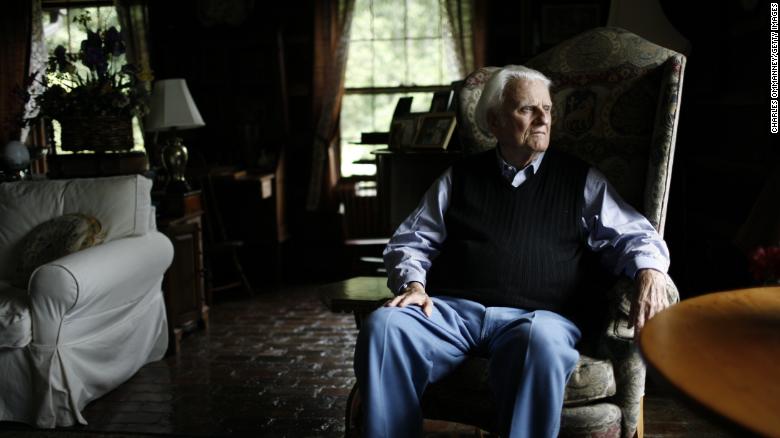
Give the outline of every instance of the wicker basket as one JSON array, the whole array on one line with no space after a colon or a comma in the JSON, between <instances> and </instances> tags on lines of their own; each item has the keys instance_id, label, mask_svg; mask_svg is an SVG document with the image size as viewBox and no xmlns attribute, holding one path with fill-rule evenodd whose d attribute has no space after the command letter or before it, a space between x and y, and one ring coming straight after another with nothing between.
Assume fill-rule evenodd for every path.
<instances>
[{"instance_id":1,"label":"wicker basket","mask_svg":"<svg viewBox=\"0 0 780 438\"><path fill-rule=\"evenodd\" d=\"M69 151L122 151L132 149L134 145L132 133L132 122L130 117L106 116L99 116L90 118L74 117L63 118L60 120L62 150Z\"/></svg>"}]
</instances>

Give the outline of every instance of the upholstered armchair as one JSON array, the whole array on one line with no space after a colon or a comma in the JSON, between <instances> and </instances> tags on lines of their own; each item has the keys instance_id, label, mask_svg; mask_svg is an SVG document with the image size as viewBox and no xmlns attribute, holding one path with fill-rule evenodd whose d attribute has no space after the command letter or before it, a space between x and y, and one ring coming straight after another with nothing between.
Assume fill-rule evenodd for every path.
<instances>
[{"instance_id":1,"label":"upholstered armchair","mask_svg":"<svg viewBox=\"0 0 780 438\"><path fill-rule=\"evenodd\" d=\"M42 428L87 424L81 412L87 403L110 391L128 379L144 364L162 358L168 346L167 320L161 285L164 273L173 260L173 248L169 239L156 230L154 209L150 197L151 181L141 176L133 175L91 179L28 181L0 184L0 371L0 421L24 422Z\"/></svg>"},{"instance_id":2,"label":"upholstered armchair","mask_svg":"<svg viewBox=\"0 0 780 438\"><path fill-rule=\"evenodd\" d=\"M624 198L647 217L659 232L663 234L685 61L684 56L654 44L620 28L597 28L570 39L527 62L527 66L540 70L552 79L553 119L551 147L562 149L580 157L601 170ZM563 410L560 436L630 437L642 434L641 401L644 393L645 369L634 342L634 330L628 328L629 299L633 291L633 280L621 277L604 295L605 319L593 341L579 344L581 358L567 385ZM424 417L475 425L486 431L496 431L494 420L495 407L487 382L487 359L470 358L449 377L428 387L423 396ZM462 144L469 153L495 147L495 140L480 132L474 119L474 110L485 83L496 67L484 67L470 74L458 91L458 121ZM349 403L347 417L348 434L358 426L359 394L355 393ZM678 302L679 294L669 278L667 292L670 302Z\"/></svg>"}]
</instances>

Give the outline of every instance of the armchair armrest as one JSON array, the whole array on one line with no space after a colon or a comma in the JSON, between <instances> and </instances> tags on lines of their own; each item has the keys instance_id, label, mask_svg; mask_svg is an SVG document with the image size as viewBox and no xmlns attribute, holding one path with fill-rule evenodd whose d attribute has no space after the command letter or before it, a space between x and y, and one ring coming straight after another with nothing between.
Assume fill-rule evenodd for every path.
<instances>
[{"instance_id":1,"label":"armchair armrest","mask_svg":"<svg viewBox=\"0 0 780 438\"><path fill-rule=\"evenodd\" d=\"M29 288L34 337L32 342L38 345L53 345L60 342L62 324L72 319L86 318L113 310L139 301L162 280L163 275L173 260L173 246L166 236L156 231L152 231L142 236L123 238L70 254L36 269L29 282Z\"/></svg>"},{"instance_id":2,"label":"armchair armrest","mask_svg":"<svg viewBox=\"0 0 780 438\"><path fill-rule=\"evenodd\" d=\"M622 429L624 438L632 437L637 427L640 411L640 400L644 394L646 370L644 363L635 344L635 328L628 328L631 298L634 291L634 283L628 277L621 277L608 293L610 306L609 312L610 318L607 328L601 337L599 344L599 354L612 359L617 390L613 398L615 404L619 406L622 412ZM666 290L668 302L672 305L679 302L679 292L671 278L667 275L667 285Z\"/></svg>"},{"instance_id":3,"label":"armchair armrest","mask_svg":"<svg viewBox=\"0 0 780 438\"><path fill-rule=\"evenodd\" d=\"M633 328L628 327L628 319L630 312L631 302L631 298L634 292L634 283L628 277L620 277L608 293L609 307L609 322L607 331L604 335L611 338L626 340L633 340L635 336L635 332ZM666 289L667 297L667 301L672 305L679 302L679 293L677 288L672 279L666 274L667 285Z\"/></svg>"}]
</instances>

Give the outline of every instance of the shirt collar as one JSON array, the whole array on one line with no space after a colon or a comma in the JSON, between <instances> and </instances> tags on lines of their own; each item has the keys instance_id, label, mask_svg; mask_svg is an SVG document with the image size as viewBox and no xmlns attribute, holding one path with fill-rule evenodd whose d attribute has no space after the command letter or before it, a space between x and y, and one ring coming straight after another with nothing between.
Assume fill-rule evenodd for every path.
<instances>
[{"instance_id":1,"label":"shirt collar","mask_svg":"<svg viewBox=\"0 0 780 438\"><path fill-rule=\"evenodd\" d=\"M530 172L529 176L538 172L540 166L543 158L546 152L542 152L530 163L522 169L518 169L513 165L507 162L502 155L499 147L496 147L496 152L497 162L502 175L508 182L512 183L519 172Z\"/></svg>"}]
</instances>

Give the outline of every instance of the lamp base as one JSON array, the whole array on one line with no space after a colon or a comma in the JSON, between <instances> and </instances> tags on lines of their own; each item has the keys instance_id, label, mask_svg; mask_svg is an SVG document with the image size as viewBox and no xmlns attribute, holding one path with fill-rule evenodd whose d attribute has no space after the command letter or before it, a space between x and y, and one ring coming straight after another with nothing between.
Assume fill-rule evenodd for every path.
<instances>
[{"instance_id":1,"label":"lamp base","mask_svg":"<svg viewBox=\"0 0 780 438\"><path fill-rule=\"evenodd\" d=\"M167 172L168 176L166 184L166 191L178 193L190 191L190 187L185 178L186 165L188 160L188 153L187 149L182 143L181 139L177 135L162 150L162 159L163 165Z\"/></svg>"},{"instance_id":2,"label":"lamp base","mask_svg":"<svg viewBox=\"0 0 780 438\"><path fill-rule=\"evenodd\" d=\"M169 193L184 193L189 192L192 190L190 186L186 180L169 180L166 184L165 191Z\"/></svg>"}]
</instances>

